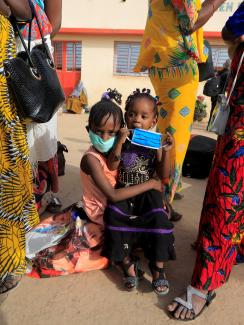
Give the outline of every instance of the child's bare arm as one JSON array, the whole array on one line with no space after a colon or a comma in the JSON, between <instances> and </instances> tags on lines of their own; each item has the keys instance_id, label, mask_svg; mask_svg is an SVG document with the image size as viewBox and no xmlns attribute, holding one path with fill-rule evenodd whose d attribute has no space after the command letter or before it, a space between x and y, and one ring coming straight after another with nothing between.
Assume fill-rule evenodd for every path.
<instances>
[{"instance_id":1,"label":"child's bare arm","mask_svg":"<svg viewBox=\"0 0 244 325\"><path fill-rule=\"evenodd\" d=\"M121 128L118 135L118 139L114 147L108 157L108 167L110 170L114 170L118 169L120 163L120 159L121 155L122 146L129 134L129 132L127 128L123 127L124 128Z\"/></svg>"},{"instance_id":2,"label":"child's bare arm","mask_svg":"<svg viewBox=\"0 0 244 325\"><path fill-rule=\"evenodd\" d=\"M170 151L172 148L174 144L174 140L172 135L168 133L167 134L166 141L167 145L164 147L158 150L157 155L157 166L156 168L157 176L161 179L169 178L170 174Z\"/></svg>"},{"instance_id":3,"label":"child's bare arm","mask_svg":"<svg viewBox=\"0 0 244 325\"><path fill-rule=\"evenodd\" d=\"M156 179L151 179L146 182L141 184L123 188L119 189L114 189L107 179L104 173L100 163L98 159L91 155L87 155L82 158L81 165L81 169L86 173L90 175L96 185L102 192L107 198L110 202L116 202L130 198L152 189L156 190L161 191L161 181Z\"/></svg>"}]
</instances>

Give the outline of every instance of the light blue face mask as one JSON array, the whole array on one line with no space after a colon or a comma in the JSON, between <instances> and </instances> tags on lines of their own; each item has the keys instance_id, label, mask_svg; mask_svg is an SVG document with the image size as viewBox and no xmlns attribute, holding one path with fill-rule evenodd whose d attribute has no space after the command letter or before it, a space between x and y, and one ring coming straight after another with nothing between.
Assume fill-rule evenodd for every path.
<instances>
[{"instance_id":1,"label":"light blue face mask","mask_svg":"<svg viewBox=\"0 0 244 325\"><path fill-rule=\"evenodd\" d=\"M100 137L96 134L90 130L89 131L89 137L92 144L98 151L102 153L106 153L110 150L111 150L114 145L116 141L116 137L115 136L110 138L109 140L105 141Z\"/></svg>"},{"instance_id":2,"label":"light blue face mask","mask_svg":"<svg viewBox=\"0 0 244 325\"><path fill-rule=\"evenodd\" d=\"M131 140L130 140L132 144L154 149L159 149L161 148L166 144L162 145L162 141L163 135L160 133L155 132L147 130L137 128L132 130L133 132L133 134Z\"/></svg>"}]
</instances>

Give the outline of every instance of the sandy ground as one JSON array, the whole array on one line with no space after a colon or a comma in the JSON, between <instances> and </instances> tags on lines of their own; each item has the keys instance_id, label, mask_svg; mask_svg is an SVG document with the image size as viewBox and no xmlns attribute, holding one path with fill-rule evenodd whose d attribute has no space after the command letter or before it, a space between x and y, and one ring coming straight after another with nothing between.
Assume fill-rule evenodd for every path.
<instances>
[{"instance_id":1,"label":"sandy ground","mask_svg":"<svg viewBox=\"0 0 244 325\"><path fill-rule=\"evenodd\" d=\"M165 311L167 305L173 297L183 292L191 277L195 254L190 247L196 236L199 217L206 184L206 180L184 179L184 200L174 202L175 208L184 214L184 218L175 225L175 230L177 257L177 261L167 263L167 275L171 285L169 294L165 297L158 298L151 290L150 281L150 274L144 260L144 267L147 272L146 279L141 282L137 292L131 293L124 291L120 275L113 269L73 275L65 277L38 280L28 278L24 278L20 285L8 298L0 308L0 325L85 325L102 325L161 324L165 323L170 324L176 322L168 317ZM66 175L60 178L60 191L59 196L62 200L64 207L80 198L81 190L79 179L79 163L82 155L89 145L88 137L84 128L87 122L87 114L77 115L61 114L59 118L59 139L68 147L69 152L66 156ZM198 324L232 324L237 325L244 324L244 265L234 267L230 281L222 288L218 290L217 298L207 311L193 323ZM202 134L201 126L197 125L194 133Z\"/></svg>"}]
</instances>

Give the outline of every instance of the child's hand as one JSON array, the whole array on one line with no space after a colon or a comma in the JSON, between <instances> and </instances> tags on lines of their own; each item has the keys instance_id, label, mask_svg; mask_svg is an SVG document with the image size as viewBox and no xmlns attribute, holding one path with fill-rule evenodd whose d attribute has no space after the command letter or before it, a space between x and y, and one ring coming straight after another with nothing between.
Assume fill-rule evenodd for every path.
<instances>
[{"instance_id":1,"label":"child's hand","mask_svg":"<svg viewBox=\"0 0 244 325\"><path fill-rule=\"evenodd\" d=\"M160 192L164 191L163 190L162 181L157 177L153 177L155 178L150 179L150 181L152 184L152 189L156 190Z\"/></svg>"},{"instance_id":2,"label":"child's hand","mask_svg":"<svg viewBox=\"0 0 244 325\"><path fill-rule=\"evenodd\" d=\"M123 144L126 140L126 139L130 134L129 129L128 131L127 127L124 127L120 129L118 135L118 142L122 143Z\"/></svg>"},{"instance_id":3,"label":"child's hand","mask_svg":"<svg viewBox=\"0 0 244 325\"><path fill-rule=\"evenodd\" d=\"M173 136L169 133L167 131L166 135L165 146L163 146L162 150L165 151L170 151L174 145L174 140Z\"/></svg>"}]
</instances>

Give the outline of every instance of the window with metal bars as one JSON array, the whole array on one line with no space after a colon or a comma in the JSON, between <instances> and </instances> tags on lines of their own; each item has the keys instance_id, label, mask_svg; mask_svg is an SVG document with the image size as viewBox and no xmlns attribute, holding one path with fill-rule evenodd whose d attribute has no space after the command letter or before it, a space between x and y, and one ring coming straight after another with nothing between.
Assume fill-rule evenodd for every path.
<instances>
[{"instance_id":1,"label":"window with metal bars","mask_svg":"<svg viewBox=\"0 0 244 325\"><path fill-rule=\"evenodd\" d=\"M225 60L229 59L228 51L227 47L215 46L213 46L211 47L212 51L213 63L214 67L219 68L223 67L223 64L227 61Z\"/></svg>"},{"instance_id":2,"label":"window with metal bars","mask_svg":"<svg viewBox=\"0 0 244 325\"><path fill-rule=\"evenodd\" d=\"M81 69L81 54L82 56L81 47L81 43L79 42L67 42L66 49L66 70L69 71L80 71Z\"/></svg>"},{"instance_id":3,"label":"window with metal bars","mask_svg":"<svg viewBox=\"0 0 244 325\"><path fill-rule=\"evenodd\" d=\"M53 43L54 49L54 60L56 67L56 69L61 70L62 70L63 66L63 46L62 42L55 42Z\"/></svg>"},{"instance_id":4,"label":"window with metal bars","mask_svg":"<svg viewBox=\"0 0 244 325\"><path fill-rule=\"evenodd\" d=\"M114 51L114 72L115 74L124 75L135 75L133 76L147 75L147 71L141 73L137 73L133 72L134 67L136 64L139 55L140 49L140 43L132 42L115 42Z\"/></svg>"},{"instance_id":5,"label":"window with metal bars","mask_svg":"<svg viewBox=\"0 0 244 325\"><path fill-rule=\"evenodd\" d=\"M69 71L81 71L82 53L82 46L80 42L66 42L56 41L53 43L54 49L54 60L56 67L58 70Z\"/></svg>"}]
</instances>

